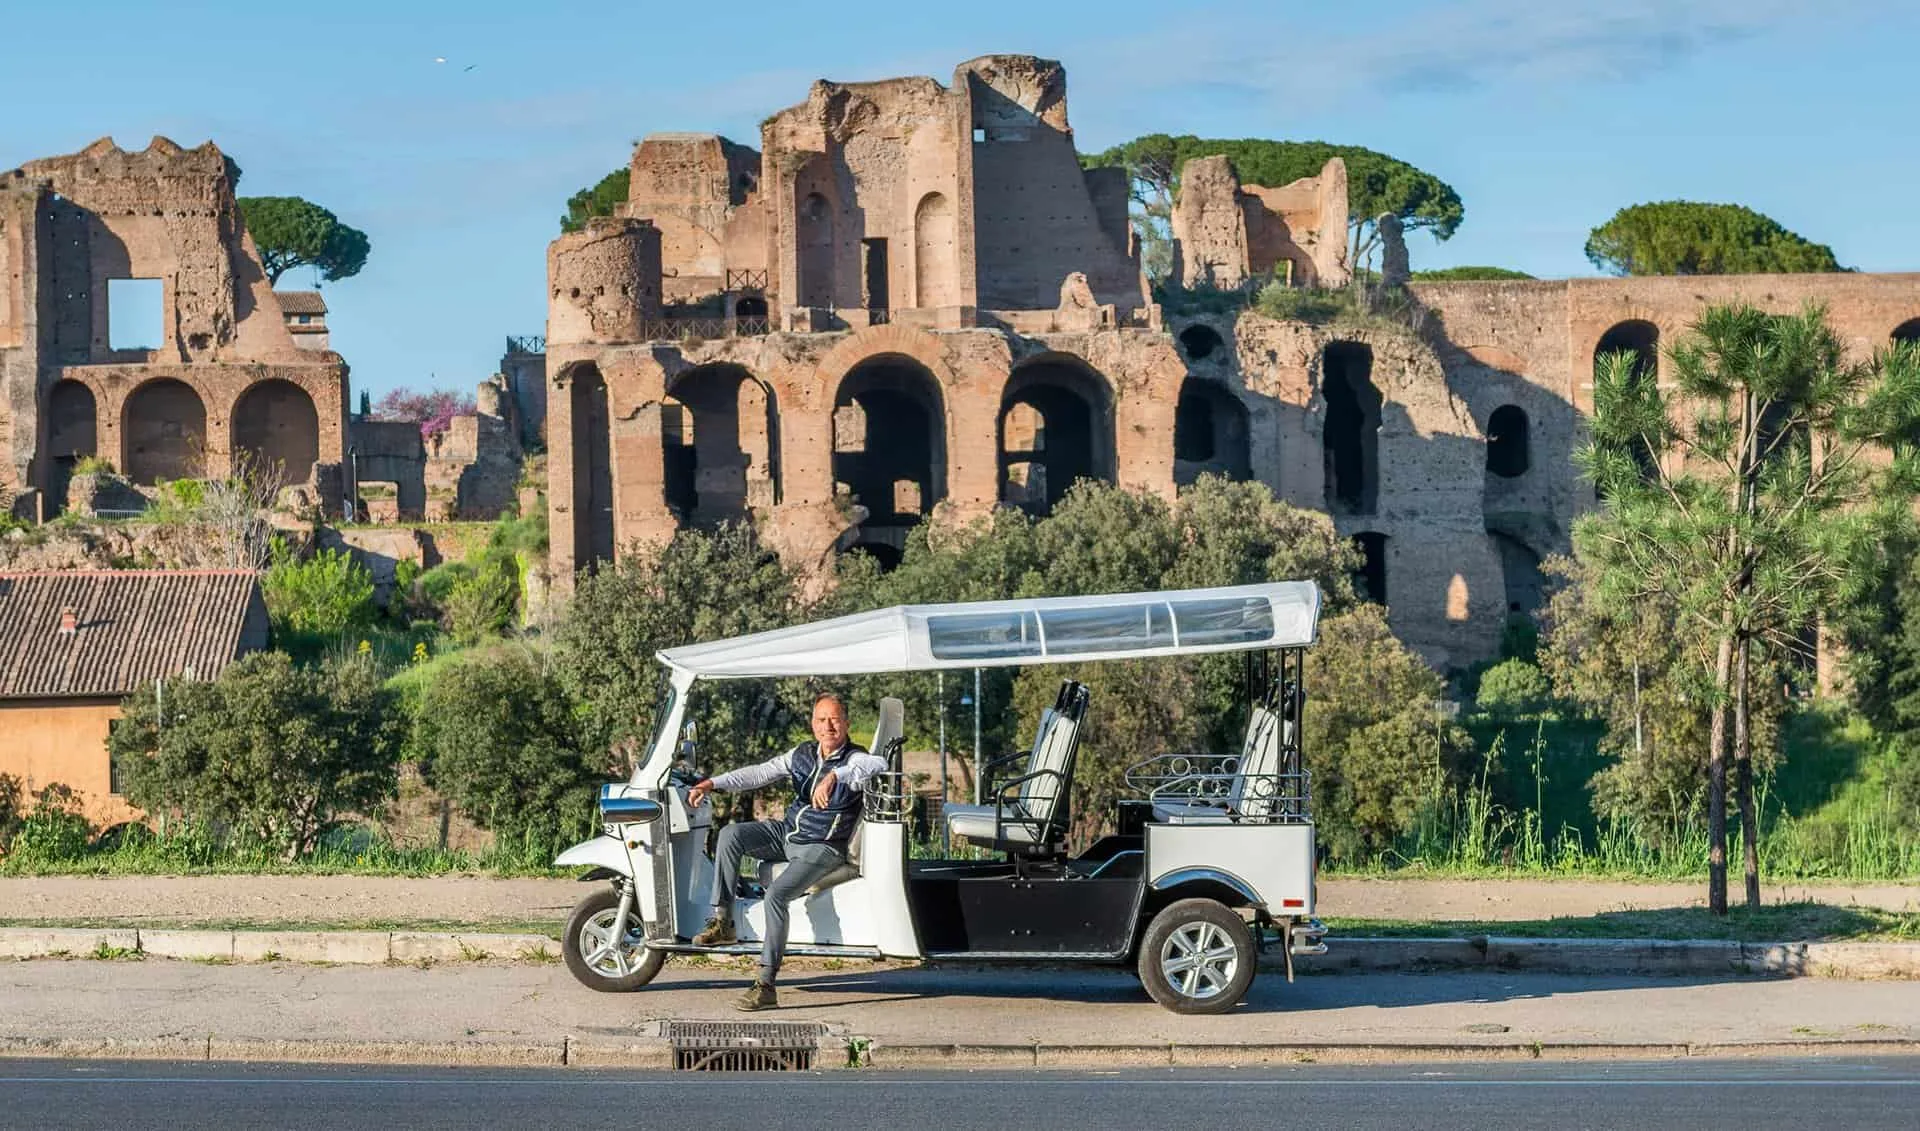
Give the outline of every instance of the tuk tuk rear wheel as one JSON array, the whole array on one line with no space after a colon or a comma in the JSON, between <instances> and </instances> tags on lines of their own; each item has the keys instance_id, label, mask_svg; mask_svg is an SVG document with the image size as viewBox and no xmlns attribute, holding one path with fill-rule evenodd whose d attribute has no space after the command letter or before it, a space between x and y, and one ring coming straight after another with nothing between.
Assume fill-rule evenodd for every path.
<instances>
[{"instance_id":1,"label":"tuk tuk rear wheel","mask_svg":"<svg viewBox=\"0 0 1920 1131\"><path fill-rule=\"evenodd\" d=\"M1137 972L1150 997L1165 1008L1181 1014L1213 1014L1228 1011L1242 1000L1256 973L1257 955L1250 929L1238 913L1213 899L1191 898L1173 903L1154 916L1140 943Z\"/></svg>"},{"instance_id":2,"label":"tuk tuk rear wheel","mask_svg":"<svg viewBox=\"0 0 1920 1131\"><path fill-rule=\"evenodd\" d=\"M569 917L562 939L565 964L578 981L592 990L603 992L630 992L642 988L656 976L666 960L667 952L645 948L642 941L643 929L638 919L629 913L624 939L613 940L613 920L618 913L619 893L606 888L583 899Z\"/></svg>"}]
</instances>

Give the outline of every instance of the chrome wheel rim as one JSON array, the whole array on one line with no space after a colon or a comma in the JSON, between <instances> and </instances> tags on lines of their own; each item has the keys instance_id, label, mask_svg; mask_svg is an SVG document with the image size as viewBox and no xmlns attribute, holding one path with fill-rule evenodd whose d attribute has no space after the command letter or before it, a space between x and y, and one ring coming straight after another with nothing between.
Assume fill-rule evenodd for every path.
<instances>
[{"instance_id":1,"label":"chrome wheel rim","mask_svg":"<svg viewBox=\"0 0 1920 1131\"><path fill-rule=\"evenodd\" d=\"M1208 1000L1226 992L1237 972L1240 960L1238 950L1227 932L1219 925L1206 921L1185 923L1173 931L1161 948L1160 969L1166 981L1177 993L1196 1001Z\"/></svg>"},{"instance_id":2,"label":"chrome wheel rim","mask_svg":"<svg viewBox=\"0 0 1920 1131\"><path fill-rule=\"evenodd\" d=\"M627 977L638 968L643 947L637 926L628 928L625 939L616 944L614 937L616 909L609 909L593 915L583 924L577 938L578 950L588 968L597 974L610 978Z\"/></svg>"}]
</instances>

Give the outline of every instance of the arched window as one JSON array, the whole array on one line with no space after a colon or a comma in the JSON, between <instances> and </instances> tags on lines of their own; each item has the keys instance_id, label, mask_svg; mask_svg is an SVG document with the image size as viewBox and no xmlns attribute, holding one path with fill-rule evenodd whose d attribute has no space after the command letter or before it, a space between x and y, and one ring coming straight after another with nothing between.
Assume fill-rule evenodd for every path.
<instances>
[{"instance_id":1,"label":"arched window","mask_svg":"<svg viewBox=\"0 0 1920 1131\"><path fill-rule=\"evenodd\" d=\"M613 560L615 543L609 402L607 385L598 368L588 362L570 371L570 400L573 480L574 568L588 569L598 562Z\"/></svg>"},{"instance_id":2,"label":"arched window","mask_svg":"<svg viewBox=\"0 0 1920 1131\"><path fill-rule=\"evenodd\" d=\"M1487 432L1486 472L1504 478L1516 478L1526 473L1530 467L1529 422L1524 410L1515 405L1508 404L1498 408L1490 415Z\"/></svg>"},{"instance_id":3,"label":"arched window","mask_svg":"<svg viewBox=\"0 0 1920 1131\"><path fill-rule=\"evenodd\" d=\"M764 509L777 501L777 413L772 392L741 365L716 363L697 367L673 377L668 384L669 399L684 417L675 437L681 442L663 444L665 496L684 521L699 528L745 518L756 508Z\"/></svg>"},{"instance_id":4,"label":"arched window","mask_svg":"<svg viewBox=\"0 0 1920 1131\"><path fill-rule=\"evenodd\" d=\"M1176 409L1174 436L1175 485L1186 485L1209 472L1240 481L1251 478L1248 415L1245 406L1230 390L1203 378L1189 378L1183 383Z\"/></svg>"},{"instance_id":5,"label":"arched window","mask_svg":"<svg viewBox=\"0 0 1920 1131\"><path fill-rule=\"evenodd\" d=\"M204 473L206 412L199 394L188 384L171 378L158 378L142 384L127 399L122 415L123 467L128 478L138 485L151 485L163 480L201 477Z\"/></svg>"},{"instance_id":6,"label":"arched window","mask_svg":"<svg viewBox=\"0 0 1920 1131\"><path fill-rule=\"evenodd\" d=\"M944 400L936 377L919 362L901 354L883 354L860 361L842 378L835 397L836 436L833 466L834 481L845 484L868 515L862 526L867 541L880 541L883 528L903 530L921 522L944 495L946 466Z\"/></svg>"},{"instance_id":7,"label":"arched window","mask_svg":"<svg viewBox=\"0 0 1920 1131\"><path fill-rule=\"evenodd\" d=\"M1211 327L1204 324L1196 324L1188 327L1180 332L1178 339L1188 360L1195 362L1214 358L1223 348L1224 344L1219 334Z\"/></svg>"},{"instance_id":8,"label":"arched window","mask_svg":"<svg viewBox=\"0 0 1920 1131\"><path fill-rule=\"evenodd\" d=\"M277 378L252 385L239 399L232 414L235 450L252 466L246 470L268 477L279 485L307 483L319 456L319 430L317 410L311 396L297 384Z\"/></svg>"},{"instance_id":9,"label":"arched window","mask_svg":"<svg viewBox=\"0 0 1920 1131\"><path fill-rule=\"evenodd\" d=\"M1332 342L1323 351L1323 383L1326 411L1323 439L1326 497L1329 510L1337 513L1367 515L1375 513L1378 488L1378 437L1383 397L1371 380L1372 349L1364 343Z\"/></svg>"},{"instance_id":10,"label":"arched window","mask_svg":"<svg viewBox=\"0 0 1920 1131\"><path fill-rule=\"evenodd\" d=\"M914 248L915 304L922 309L959 305L958 271L954 209L948 197L935 191L923 197L915 211Z\"/></svg>"},{"instance_id":11,"label":"arched window","mask_svg":"<svg viewBox=\"0 0 1920 1131\"><path fill-rule=\"evenodd\" d=\"M1904 322L1893 330L1890 336L1893 342L1920 342L1920 316Z\"/></svg>"}]
</instances>

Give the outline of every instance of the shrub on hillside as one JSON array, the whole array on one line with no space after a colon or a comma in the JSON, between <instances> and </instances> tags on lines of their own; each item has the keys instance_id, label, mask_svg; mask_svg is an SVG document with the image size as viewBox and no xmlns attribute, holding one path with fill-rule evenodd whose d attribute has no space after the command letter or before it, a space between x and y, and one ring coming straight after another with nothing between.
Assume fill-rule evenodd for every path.
<instances>
[{"instance_id":1,"label":"shrub on hillside","mask_svg":"<svg viewBox=\"0 0 1920 1131\"><path fill-rule=\"evenodd\" d=\"M594 786L613 773L604 758L587 757L580 722L567 693L544 657L521 645L504 644L464 655L439 672L419 696L415 710L413 747L422 755L425 776L479 825L501 834L524 837L529 833L585 828L591 819Z\"/></svg>"},{"instance_id":2,"label":"shrub on hillside","mask_svg":"<svg viewBox=\"0 0 1920 1131\"><path fill-rule=\"evenodd\" d=\"M1479 711L1499 721L1517 721L1541 718L1550 714L1554 705L1550 683L1539 667L1522 659L1509 659L1496 664L1481 675L1476 702Z\"/></svg>"},{"instance_id":3,"label":"shrub on hillside","mask_svg":"<svg viewBox=\"0 0 1920 1131\"><path fill-rule=\"evenodd\" d=\"M127 698L109 741L130 802L151 813L177 812L197 824L230 826L257 844L273 846L292 859L310 851L350 813L366 813L395 795L400 720L371 660L358 656L315 668L298 668L283 652L253 654L231 665L212 683L170 678L158 697L144 692Z\"/></svg>"},{"instance_id":4,"label":"shrub on hillside","mask_svg":"<svg viewBox=\"0 0 1920 1131\"><path fill-rule=\"evenodd\" d=\"M55 782L48 785L38 794L32 810L26 814L12 840L11 855L19 860L34 862L58 862L76 859L86 853L93 831L92 825L85 817L78 793L67 785Z\"/></svg>"},{"instance_id":5,"label":"shrub on hillside","mask_svg":"<svg viewBox=\"0 0 1920 1131\"><path fill-rule=\"evenodd\" d=\"M377 612L372 575L346 551L323 549L302 561L283 542L275 541L271 566L262 579L263 595L275 633L320 642L334 641L351 631L371 624Z\"/></svg>"}]
</instances>

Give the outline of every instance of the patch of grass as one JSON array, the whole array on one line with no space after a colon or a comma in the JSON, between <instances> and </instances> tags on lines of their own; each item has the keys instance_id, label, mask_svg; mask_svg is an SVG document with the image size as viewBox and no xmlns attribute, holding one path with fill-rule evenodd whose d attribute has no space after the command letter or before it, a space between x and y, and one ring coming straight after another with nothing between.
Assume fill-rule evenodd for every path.
<instances>
[{"instance_id":1,"label":"patch of grass","mask_svg":"<svg viewBox=\"0 0 1920 1131\"><path fill-rule=\"evenodd\" d=\"M146 958L145 954L136 948L118 947L103 941L88 955L93 959L104 961L138 961Z\"/></svg>"},{"instance_id":2,"label":"patch of grass","mask_svg":"<svg viewBox=\"0 0 1920 1131\"><path fill-rule=\"evenodd\" d=\"M543 946L528 946L520 949L515 956L517 960L524 963L553 964L561 962L561 955Z\"/></svg>"},{"instance_id":3,"label":"patch of grass","mask_svg":"<svg viewBox=\"0 0 1920 1131\"><path fill-rule=\"evenodd\" d=\"M1735 907L1723 919L1700 907L1605 912L1590 916L1530 920L1462 921L1375 920L1332 918L1323 920L1333 933L1361 937L1434 938L1496 936L1531 938L1640 938L1674 940L1701 939L1749 942L1828 941L1849 940L1920 941L1920 914L1809 903L1791 903L1764 907L1756 911Z\"/></svg>"},{"instance_id":4,"label":"patch of grass","mask_svg":"<svg viewBox=\"0 0 1920 1131\"><path fill-rule=\"evenodd\" d=\"M137 925L149 929L185 929L189 930L278 932L299 931L409 931L459 933L491 933L541 935L558 941L563 923L558 920L510 920L483 922L428 919L409 920L399 919L229 919L195 920L142 918ZM79 919L0 918L0 927L110 929L128 927L128 920L98 917Z\"/></svg>"}]
</instances>

